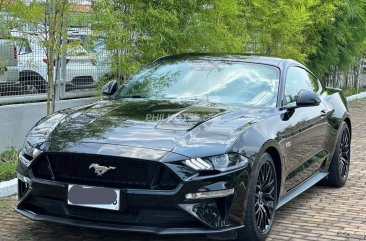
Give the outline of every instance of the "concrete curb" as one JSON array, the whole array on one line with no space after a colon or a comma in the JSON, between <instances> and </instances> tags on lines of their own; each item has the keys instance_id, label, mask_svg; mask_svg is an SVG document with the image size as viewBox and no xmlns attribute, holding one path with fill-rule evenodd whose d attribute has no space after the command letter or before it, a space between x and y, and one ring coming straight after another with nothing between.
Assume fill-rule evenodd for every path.
<instances>
[{"instance_id":1,"label":"concrete curb","mask_svg":"<svg viewBox=\"0 0 366 241\"><path fill-rule=\"evenodd\" d=\"M17 193L17 179L15 178L9 181L0 182L0 198L10 196Z\"/></svg>"},{"instance_id":2,"label":"concrete curb","mask_svg":"<svg viewBox=\"0 0 366 241\"><path fill-rule=\"evenodd\" d=\"M9 181L1 182L0 183L0 198L3 197L5 197L13 195L17 193L17 180L16 178ZM366 92L362 92L362 93L354 95L347 97L347 101L352 101L363 98L366 98Z\"/></svg>"},{"instance_id":3,"label":"concrete curb","mask_svg":"<svg viewBox=\"0 0 366 241\"><path fill-rule=\"evenodd\" d=\"M347 101L351 101L363 98L366 98L366 92L363 92L358 94L350 96L347 97Z\"/></svg>"}]
</instances>

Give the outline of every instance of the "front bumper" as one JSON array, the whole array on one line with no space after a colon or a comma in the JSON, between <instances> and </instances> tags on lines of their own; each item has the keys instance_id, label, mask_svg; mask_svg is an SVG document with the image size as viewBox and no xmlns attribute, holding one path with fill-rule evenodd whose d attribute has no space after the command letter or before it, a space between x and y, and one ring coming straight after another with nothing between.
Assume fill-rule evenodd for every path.
<instances>
[{"instance_id":1,"label":"front bumper","mask_svg":"<svg viewBox=\"0 0 366 241\"><path fill-rule=\"evenodd\" d=\"M35 221L45 221L75 226L108 230L114 230L163 234L212 234L236 230L243 227L244 213L244 207L246 206L247 192L246 188L249 182L250 166L229 173L206 176L199 176L183 181L173 190L155 190L121 189L121 210L117 211L71 206L67 205L67 197L68 183L36 179L28 169L20 163L17 169L19 181L18 188L19 202L16 209L17 212ZM235 191L233 195L216 198L193 200L187 200L185 196L188 193L223 190L232 187Z\"/></svg>"},{"instance_id":2,"label":"front bumper","mask_svg":"<svg viewBox=\"0 0 366 241\"><path fill-rule=\"evenodd\" d=\"M75 219L63 218L52 216L36 214L32 212L27 210L23 210L16 208L16 212L32 220L37 221L43 221L60 224L73 226L77 227L97 229L105 230L118 231L133 232L150 233L162 235L191 235L198 234L196 235L207 234L213 234L238 230L245 226L235 226L216 230L212 229L208 229L203 227L171 228L163 228L147 226L139 226L119 224L109 224L101 222L89 221L83 221Z\"/></svg>"}]
</instances>

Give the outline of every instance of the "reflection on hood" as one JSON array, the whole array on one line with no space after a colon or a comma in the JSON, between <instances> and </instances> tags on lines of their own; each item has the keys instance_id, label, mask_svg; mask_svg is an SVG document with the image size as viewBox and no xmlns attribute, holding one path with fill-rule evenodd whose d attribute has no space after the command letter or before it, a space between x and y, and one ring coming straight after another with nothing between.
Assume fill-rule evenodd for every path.
<instances>
[{"instance_id":1,"label":"reflection on hood","mask_svg":"<svg viewBox=\"0 0 366 241\"><path fill-rule=\"evenodd\" d=\"M205 148L210 145L219 151L223 151L234 141L238 134L256 121L255 115L264 110L256 109L244 109L240 107L225 106L206 102L202 103L185 101L137 99L136 100L108 101L101 101L95 104L78 108L74 108L59 112L45 118L29 133L28 138L32 136L47 136L48 143L52 145L53 151L64 151L72 146L88 143L95 143L146 148L182 153L183 149L197 147L205 144Z\"/></svg>"}]
</instances>

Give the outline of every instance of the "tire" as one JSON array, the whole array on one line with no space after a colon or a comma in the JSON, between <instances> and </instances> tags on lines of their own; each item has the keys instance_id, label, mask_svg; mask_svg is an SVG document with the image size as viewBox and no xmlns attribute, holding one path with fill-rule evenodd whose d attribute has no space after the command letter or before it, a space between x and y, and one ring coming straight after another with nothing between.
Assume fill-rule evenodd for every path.
<instances>
[{"instance_id":1,"label":"tire","mask_svg":"<svg viewBox=\"0 0 366 241\"><path fill-rule=\"evenodd\" d=\"M268 153L264 153L261 157L254 172L252 181L251 181L245 213L244 228L238 231L238 241L250 240L251 241L261 241L266 239L269 234L272 227L278 196L277 189L278 191L278 186L275 166L272 158ZM263 215L267 215L268 219ZM267 195L264 193L270 193Z\"/></svg>"},{"instance_id":2,"label":"tire","mask_svg":"<svg viewBox=\"0 0 366 241\"><path fill-rule=\"evenodd\" d=\"M350 164L351 144L351 137L349 128L347 124L343 122L340 129L340 133L337 139L336 146L330 165L328 178L324 180L324 184L334 187L340 187L344 186L346 182L348 177Z\"/></svg>"},{"instance_id":3,"label":"tire","mask_svg":"<svg viewBox=\"0 0 366 241\"><path fill-rule=\"evenodd\" d=\"M47 89L47 82L45 81L41 81L43 80L39 81L38 82L35 87L36 87L36 88L39 94L40 93L46 93Z\"/></svg>"},{"instance_id":4,"label":"tire","mask_svg":"<svg viewBox=\"0 0 366 241\"><path fill-rule=\"evenodd\" d=\"M23 91L21 91L25 94L37 94L39 93L36 87L32 85L26 85L24 86L23 87Z\"/></svg>"},{"instance_id":5,"label":"tire","mask_svg":"<svg viewBox=\"0 0 366 241\"><path fill-rule=\"evenodd\" d=\"M29 85L35 86L34 87L37 91L37 93L46 93L47 87L47 82L43 80L29 80L22 83L26 83L24 84Z\"/></svg>"},{"instance_id":6,"label":"tire","mask_svg":"<svg viewBox=\"0 0 366 241\"><path fill-rule=\"evenodd\" d=\"M47 81L43 79L44 78L37 73L30 72L24 71L26 72L21 72L20 75L19 79L22 84L26 86L29 85L30 85L34 86L37 91L37 93L46 93L47 89Z\"/></svg>"}]
</instances>

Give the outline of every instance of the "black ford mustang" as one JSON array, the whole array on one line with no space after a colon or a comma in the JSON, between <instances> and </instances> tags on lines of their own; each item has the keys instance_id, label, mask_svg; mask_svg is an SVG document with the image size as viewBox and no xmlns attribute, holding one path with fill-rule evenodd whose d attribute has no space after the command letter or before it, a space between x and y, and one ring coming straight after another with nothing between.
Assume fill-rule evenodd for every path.
<instances>
[{"instance_id":1,"label":"black ford mustang","mask_svg":"<svg viewBox=\"0 0 366 241\"><path fill-rule=\"evenodd\" d=\"M206 54L188 54L161 58L143 68L118 88L115 81L110 82L102 90L109 98L93 104L64 110L45 117L37 123L27 136L17 169L19 183L17 212L31 219L92 228L165 234L206 234L241 240L263 240L268 236L277 209L318 182L339 187L344 185L348 176L350 160L351 122L345 99L340 90L327 88L304 66L294 60L254 56Z\"/></svg>"}]
</instances>

